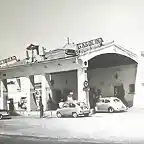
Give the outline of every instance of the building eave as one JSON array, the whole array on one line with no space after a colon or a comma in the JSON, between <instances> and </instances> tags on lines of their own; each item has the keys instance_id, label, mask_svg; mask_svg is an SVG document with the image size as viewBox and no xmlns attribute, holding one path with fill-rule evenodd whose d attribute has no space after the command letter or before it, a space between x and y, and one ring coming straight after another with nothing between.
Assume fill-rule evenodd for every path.
<instances>
[{"instance_id":1,"label":"building eave","mask_svg":"<svg viewBox=\"0 0 144 144\"><path fill-rule=\"evenodd\" d=\"M49 60L44 60L42 61L29 63L16 65L4 67L5 68L0 68L1 73L3 71L4 71L17 68L22 67L26 67L31 66L37 64L45 64L51 62L49 63L63 60L74 59L77 57L75 56L67 56L69 57L60 58Z\"/></svg>"}]
</instances>

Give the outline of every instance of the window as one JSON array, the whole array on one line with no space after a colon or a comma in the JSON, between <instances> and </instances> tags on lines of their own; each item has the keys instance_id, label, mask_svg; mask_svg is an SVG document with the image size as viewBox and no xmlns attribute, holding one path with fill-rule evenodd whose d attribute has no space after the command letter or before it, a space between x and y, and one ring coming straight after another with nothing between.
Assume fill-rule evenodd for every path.
<instances>
[{"instance_id":1,"label":"window","mask_svg":"<svg viewBox=\"0 0 144 144\"><path fill-rule=\"evenodd\" d=\"M129 84L129 93L135 93L135 84Z\"/></svg>"},{"instance_id":2,"label":"window","mask_svg":"<svg viewBox=\"0 0 144 144\"><path fill-rule=\"evenodd\" d=\"M87 105L83 102L78 102L77 105L80 106L84 106Z\"/></svg>"},{"instance_id":3,"label":"window","mask_svg":"<svg viewBox=\"0 0 144 144\"><path fill-rule=\"evenodd\" d=\"M71 103L69 103L69 107L72 108L76 107L75 106L75 104Z\"/></svg>"},{"instance_id":4,"label":"window","mask_svg":"<svg viewBox=\"0 0 144 144\"><path fill-rule=\"evenodd\" d=\"M110 103L110 100L106 99L105 98L105 103Z\"/></svg>"},{"instance_id":5,"label":"window","mask_svg":"<svg viewBox=\"0 0 144 144\"><path fill-rule=\"evenodd\" d=\"M118 99L114 99L114 102L120 102L120 100Z\"/></svg>"},{"instance_id":6,"label":"window","mask_svg":"<svg viewBox=\"0 0 144 144\"><path fill-rule=\"evenodd\" d=\"M68 103L64 103L63 106L63 108L68 108L69 107Z\"/></svg>"},{"instance_id":7,"label":"window","mask_svg":"<svg viewBox=\"0 0 144 144\"><path fill-rule=\"evenodd\" d=\"M101 103L104 103L104 99L102 99L98 101Z\"/></svg>"}]
</instances>

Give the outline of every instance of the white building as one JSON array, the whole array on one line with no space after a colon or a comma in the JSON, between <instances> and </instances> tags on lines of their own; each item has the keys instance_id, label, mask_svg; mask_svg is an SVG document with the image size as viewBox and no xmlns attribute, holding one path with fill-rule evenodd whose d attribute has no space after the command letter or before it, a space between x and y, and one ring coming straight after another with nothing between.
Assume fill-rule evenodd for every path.
<instances>
[{"instance_id":1,"label":"white building","mask_svg":"<svg viewBox=\"0 0 144 144\"><path fill-rule=\"evenodd\" d=\"M41 94L44 107L44 110L48 110L48 101L50 95L56 105L60 100L62 98L66 100L68 94L72 91L74 94L72 99L77 99L85 102L89 105L91 105L92 97L91 90L96 92L100 91L103 97L108 96L117 96L121 99L126 101L129 107L133 106L136 107L144 107L144 100L143 96L144 86L144 79L143 72L144 67L143 63L144 59L142 51L140 54L136 54L114 43L115 42L106 43L100 38L89 41L78 44L68 44L63 48L54 50L44 53L44 49L40 49L38 46L35 48L39 48L39 52L36 54L33 52L38 49L33 49L32 53L33 57L29 56L28 51L31 51L33 46L27 50L27 60L19 61L15 63L10 65L6 65L0 68L1 89L0 106L1 109L7 109L7 101L9 98L13 98L16 111L18 108L18 102L20 102L21 97L26 98L26 106L28 111L35 110L37 109L37 103L38 99L36 95L40 96ZM85 90L84 87L88 84L90 91Z\"/></svg>"}]
</instances>

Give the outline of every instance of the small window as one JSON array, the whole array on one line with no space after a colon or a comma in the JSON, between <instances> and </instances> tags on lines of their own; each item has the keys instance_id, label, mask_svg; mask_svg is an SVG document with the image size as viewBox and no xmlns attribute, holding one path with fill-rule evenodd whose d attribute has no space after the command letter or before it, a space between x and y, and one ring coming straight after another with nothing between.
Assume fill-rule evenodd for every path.
<instances>
[{"instance_id":1,"label":"small window","mask_svg":"<svg viewBox=\"0 0 144 144\"><path fill-rule=\"evenodd\" d=\"M116 102L120 102L120 100L119 99L115 99L112 101Z\"/></svg>"},{"instance_id":2,"label":"small window","mask_svg":"<svg viewBox=\"0 0 144 144\"><path fill-rule=\"evenodd\" d=\"M64 103L63 106L63 108L68 108L69 107L68 103Z\"/></svg>"},{"instance_id":3,"label":"small window","mask_svg":"<svg viewBox=\"0 0 144 144\"><path fill-rule=\"evenodd\" d=\"M105 103L110 103L110 100L106 99L105 98Z\"/></svg>"},{"instance_id":4,"label":"small window","mask_svg":"<svg viewBox=\"0 0 144 144\"><path fill-rule=\"evenodd\" d=\"M76 107L75 106L75 104L71 103L69 103L69 107L72 108Z\"/></svg>"},{"instance_id":5,"label":"small window","mask_svg":"<svg viewBox=\"0 0 144 144\"><path fill-rule=\"evenodd\" d=\"M100 103L104 103L104 99L100 99L99 101Z\"/></svg>"},{"instance_id":6,"label":"small window","mask_svg":"<svg viewBox=\"0 0 144 144\"><path fill-rule=\"evenodd\" d=\"M129 84L129 93L135 93L135 84Z\"/></svg>"}]
</instances>

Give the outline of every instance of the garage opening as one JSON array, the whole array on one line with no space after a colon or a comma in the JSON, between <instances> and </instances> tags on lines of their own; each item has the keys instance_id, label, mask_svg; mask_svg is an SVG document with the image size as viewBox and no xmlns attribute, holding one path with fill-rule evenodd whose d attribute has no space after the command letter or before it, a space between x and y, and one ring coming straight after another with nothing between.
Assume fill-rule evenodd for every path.
<instances>
[{"instance_id":1,"label":"garage opening","mask_svg":"<svg viewBox=\"0 0 144 144\"><path fill-rule=\"evenodd\" d=\"M103 97L115 96L122 100L124 104L128 106L129 107L133 106L133 101L135 90L135 82L136 78L137 64L135 61L130 58L119 54L113 53L110 53L106 54L102 54L95 57L90 60L89 59L88 73L88 77L90 88L89 98L90 100L90 107L93 103L93 94L100 95Z\"/></svg>"},{"instance_id":2,"label":"garage opening","mask_svg":"<svg viewBox=\"0 0 144 144\"><path fill-rule=\"evenodd\" d=\"M55 104L56 105L55 109L59 108L58 107L58 103L61 101L67 101L67 97L71 91L72 93L73 91L73 99L76 100L77 98L77 71L75 70L71 71L68 71L56 73L52 73L51 75L52 79L51 81L52 95L52 100Z\"/></svg>"}]
</instances>

